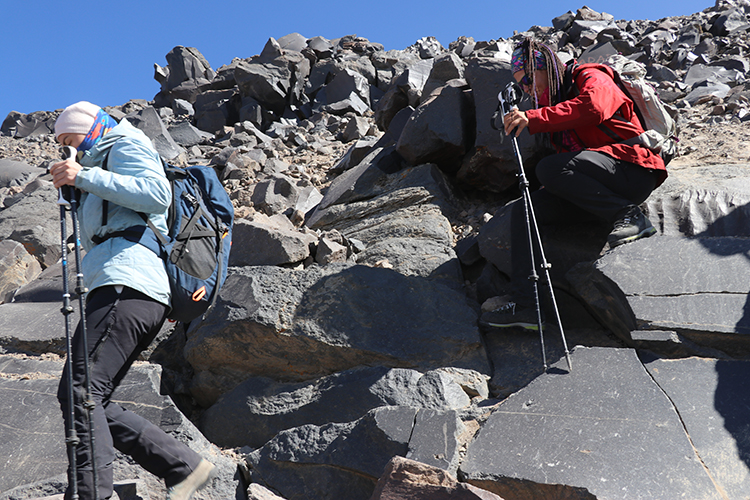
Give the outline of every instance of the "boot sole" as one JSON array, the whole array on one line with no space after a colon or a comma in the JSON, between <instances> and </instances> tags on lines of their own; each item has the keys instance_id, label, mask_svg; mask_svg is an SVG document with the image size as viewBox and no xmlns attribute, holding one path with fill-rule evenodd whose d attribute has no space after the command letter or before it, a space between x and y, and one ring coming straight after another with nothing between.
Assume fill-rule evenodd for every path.
<instances>
[{"instance_id":1,"label":"boot sole","mask_svg":"<svg viewBox=\"0 0 750 500\"><path fill-rule=\"evenodd\" d=\"M629 243L640 239L649 237L653 235L658 231L652 226L650 226L639 233L635 235L617 240L608 242L611 248L627 243Z\"/></svg>"},{"instance_id":2,"label":"boot sole","mask_svg":"<svg viewBox=\"0 0 750 500\"><path fill-rule=\"evenodd\" d=\"M484 322L482 323L490 327L499 328L520 327L529 330L538 331L538 324L532 324L525 322L520 322L506 323L502 324L490 322Z\"/></svg>"}]
</instances>

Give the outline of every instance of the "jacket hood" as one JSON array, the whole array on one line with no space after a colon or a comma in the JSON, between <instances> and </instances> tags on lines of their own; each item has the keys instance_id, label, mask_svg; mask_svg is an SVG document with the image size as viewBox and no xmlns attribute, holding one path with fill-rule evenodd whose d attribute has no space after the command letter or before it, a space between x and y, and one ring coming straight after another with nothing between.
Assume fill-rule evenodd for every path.
<instances>
[{"instance_id":1,"label":"jacket hood","mask_svg":"<svg viewBox=\"0 0 750 500\"><path fill-rule=\"evenodd\" d=\"M117 126L114 127L94 146L89 150L85 152L83 157L79 163L86 166L92 166L101 163L107 153L116 142L123 138L129 138L140 141L146 141L152 146L150 139L141 131L128 122L124 117Z\"/></svg>"}]
</instances>

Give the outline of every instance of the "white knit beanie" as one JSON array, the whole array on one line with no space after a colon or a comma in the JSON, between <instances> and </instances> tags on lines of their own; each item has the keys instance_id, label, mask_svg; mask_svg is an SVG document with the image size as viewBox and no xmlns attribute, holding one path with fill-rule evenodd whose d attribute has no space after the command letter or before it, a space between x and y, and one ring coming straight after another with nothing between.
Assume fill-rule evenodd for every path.
<instances>
[{"instance_id":1,"label":"white knit beanie","mask_svg":"<svg viewBox=\"0 0 750 500\"><path fill-rule=\"evenodd\" d=\"M101 107L85 101L81 101L67 107L61 114L56 121L55 126L55 138L57 139L60 135L65 133L84 134L88 134L95 121L97 115Z\"/></svg>"}]
</instances>

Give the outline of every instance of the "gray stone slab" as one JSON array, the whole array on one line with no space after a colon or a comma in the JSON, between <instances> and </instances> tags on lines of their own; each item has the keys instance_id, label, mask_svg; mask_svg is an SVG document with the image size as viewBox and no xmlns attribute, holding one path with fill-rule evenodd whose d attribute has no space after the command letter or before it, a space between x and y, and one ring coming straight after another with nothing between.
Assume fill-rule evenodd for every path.
<instances>
[{"instance_id":1,"label":"gray stone slab","mask_svg":"<svg viewBox=\"0 0 750 500\"><path fill-rule=\"evenodd\" d=\"M444 470L455 475L459 461L459 436L465 429L455 410L443 411L423 409L416 414L414 426L409 442L409 451L405 457Z\"/></svg>"},{"instance_id":2,"label":"gray stone slab","mask_svg":"<svg viewBox=\"0 0 750 500\"><path fill-rule=\"evenodd\" d=\"M468 125L473 119L464 89L451 85L442 87L436 94L424 100L407 121L397 143L397 151L411 166L426 163L435 163L446 172L456 173L462 160L474 129Z\"/></svg>"},{"instance_id":3,"label":"gray stone slab","mask_svg":"<svg viewBox=\"0 0 750 500\"><path fill-rule=\"evenodd\" d=\"M677 235L714 237L719 236L750 237L750 225L747 221L750 217L750 163L732 164L718 164L704 165L679 158L669 164L669 176L664 183L651 194L645 204L649 217L662 234L673 236Z\"/></svg>"},{"instance_id":4,"label":"gray stone slab","mask_svg":"<svg viewBox=\"0 0 750 500\"><path fill-rule=\"evenodd\" d=\"M572 354L573 372L564 372L565 361L561 360L549 371L499 405L469 446L466 458L460 468L468 482L503 496L533 483L537 492L552 491L563 485L586 490L598 498L616 499L651 498L722 498L693 449L677 413L669 400L649 375L633 350L577 347Z\"/></svg>"},{"instance_id":5,"label":"gray stone slab","mask_svg":"<svg viewBox=\"0 0 750 500\"><path fill-rule=\"evenodd\" d=\"M0 401L0 457L0 492L14 491L10 498L28 498L36 496L33 492L59 493L64 486L59 480L66 473L67 465L64 425L56 396L57 388L65 361L58 358L33 358L16 355L0 355ZM236 475L236 462L220 453L219 449L212 445L175 406L169 397L160 394L161 370L159 366L136 362L113 395L113 400L150 421L187 444L194 450L217 465L218 477L196 499L217 499L235 498L235 490L239 484ZM163 481L145 471L118 453L115 465L115 482L130 478L142 478L147 490L157 497L166 493Z\"/></svg>"},{"instance_id":6,"label":"gray stone slab","mask_svg":"<svg viewBox=\"0 0 750 500\"><path fill-rule=\"evenodd\" d=\"M623 292L638 322L648 324L652 328L675 329L682 331L750 334L750 318L746 313L748 293L750 289L750 263L746 256L750 249L750 240L742 238L698 238L692 239L665 237L658 237L623 246L604 255L595 266Z\"/></svg>"},{"instance_id":7,"label":"gray stone slab","mask_svg":"<svg viewBox=\"0 0 750 500\"><path fill-rule=\"evenodd\" d=\"M65 355L65 320L61 310L62 303L43 302L39 303L21 303L8 303L0 305L0 346L7 350L39 354L46 353L54 353ZM70 317L70 330L72 335L78 322L77 303L71 303L75 311Z\"/></svg>"},{"instance_id":8,"label":"gray stone slab","mask_svg":"<svg viewBox=\"0 0 750 500\"><path fill-rule=\"evenodd\" d=\"M283 431L261 448L246 456L247 463L251 467L251 480L267 487L290 499L315 498L339 498L351 500L368 500L371 496L378 480L392 456L405 456L418 409L402 406L385 406L372 410L355 422L327 424L323 426L306 425Z\"/></svg>"},{"instance_id":9,"label":"gray stone slab","mask_svg":"<svg viewBox=\"0 0 750 500\"><path fill-rule=\"evenodd\" d=\"M727 498L747 498L747 493L750 489L750 442L748 410L750 406L750 394L747 389L747 382L750 377L750 362L697 358L683 359L660 359L645 363L646 368L662 389L666 392L678 411L692 442L715 482L725 493Z\"/></svg>"},{"instance_id":10,"label":"gray stone slab","mask_svg":"<svg viewBox=\"0 0 750 500\"><path fill-rule=\"evenodd\" d=\"M61 360L47 361L9 356L0 356L0 423L0 457L0 492L44 478L64 473L67 467L62 416L56 397L57 387L63 364Z\"/></svg>"}]
</instances>

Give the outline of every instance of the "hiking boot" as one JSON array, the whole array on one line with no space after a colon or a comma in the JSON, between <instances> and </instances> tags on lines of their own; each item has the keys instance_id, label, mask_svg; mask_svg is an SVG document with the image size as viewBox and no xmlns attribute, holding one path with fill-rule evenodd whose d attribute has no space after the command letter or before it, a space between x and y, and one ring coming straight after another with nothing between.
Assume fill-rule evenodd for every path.
<instances>
[{"instance_id":1,"label":"hiking boot","mask_svg":"<svg viewBox=\"0 0 750 500\"><path fill-rule=\"evenodd\" d=\"M508 304L494 311L484 313L481 317L480 324L491 327L499 328L514 327L514 326L532 330L538 330L538 318L536 309L519 305L514 302L509 302Z\"/></svg>"},{"instance_id":2,"label":"hiking boot","mask_svg":"<svg viewBox=\"0 0 750 500\"><path fill-rule=\"evenodd\" d=\"M190 500L195 492L207 486L214 475L216 471L214 465L203 458L194 471L186 478L181 482L169 488L167 494L166 500Z\"/></svg>"},{"instance_id":3,"label":"hiking boot","mask_svg":"<svg viewBox=\"0 0 750 500\"><path fill-rule=\"evenodd\" d=\"M616 221L613 228L608 237L609 248L613 248L619 245L651 236L657 232L648 219L637 206L627 212L624 216Z\"/></svg>"}]
</instances>

